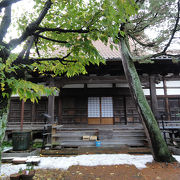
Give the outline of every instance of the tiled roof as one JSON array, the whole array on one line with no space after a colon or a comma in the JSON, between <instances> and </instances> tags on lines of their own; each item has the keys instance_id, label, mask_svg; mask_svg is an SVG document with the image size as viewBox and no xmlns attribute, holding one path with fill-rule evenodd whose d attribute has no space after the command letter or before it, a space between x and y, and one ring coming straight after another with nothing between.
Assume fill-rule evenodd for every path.
<instances>
[{"instance_id":1,"label":"tiled roof","mask_svg":"<svg viewBox=\"0 0 180 180\"><path fill-rule=\"evenodd\" d=\"M119 46L112 43L110 39L108 43L107 44L106 46L102 41L98 40L99 41L94 41L92 42L94 46L98 51L101 56L106 60L111 61L119 61L121 60L121 56ZM58 54L65 55L67 54L67 51L66 47L59 47L61 48L57 48L53 53L52 51L52 55ZM169 56L162 55L164 56L160 56L153 58L151 59L153 60L171 60L173 59ZM113 49L110 48L111 43L112 44L116 47L113 47Z\"/></svg>"},{"instance_id":2,"label":"tiled roof","mask_svg":"<svg viewBox=\"0 0 180 180\"><path fill-rule=\"evenodd\" d=\"M115 49L115 46L112 50L110 47L111 42L110 44L110 42L106 43L108 44L106 45L100 41L94 41L93 44L99 52L99 53L104 59L109 60L118 60L122 59L119 57L121 57L119 49L119 47L117 44Z\"/></svg>"},{"instance_id":3,"label":"tiled roof","mask_svg":"<svg viewBox=\"0 0 180 180\"><path fill-rule=\"evenodd\" d=\"M101 56L105 59L110 61L111 60L121 60L120 50L118 45L114 45L116 46L112 49L110 47L111 44L114 44L109 42L108 41L107 45L106 45L100 41L94 41L93 44L99 52ZM153 60L172 60L172 57L164 55L160 56L154 58L150 58Z\"/></svg>"}]
</instances>

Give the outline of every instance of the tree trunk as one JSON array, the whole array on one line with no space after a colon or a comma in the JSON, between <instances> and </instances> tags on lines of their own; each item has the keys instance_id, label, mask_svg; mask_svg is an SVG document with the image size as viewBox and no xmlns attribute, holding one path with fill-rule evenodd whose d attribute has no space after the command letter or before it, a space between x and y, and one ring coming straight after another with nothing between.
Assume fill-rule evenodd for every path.
<instances>
[{"instance_id":1,"label":"tree trunk","mask_svg":"<svg viewBox=\"0 0 180 180\"><path fill-rule=\"evenodd\" d=\"M176 161L171 154L162 136L156 120L146 99L144 95L140 80L135 67L134 64L133 60L131 59L124 37L120 38L120 49L122 62L127 81L128 81L130 89L131 94L143 123L147 137L148 137L149 143L151 147L152 153L155 161L162 162L172 162Z\"/></svg>"},{"instance_id":2,"label":"tree trunk","mask_svg":"<svg viewBox=\"0 0 180 180\"><path fill-rule=\"evenodd\" d=\"M1 161L2 147L2 143L4 139L5 135L6 128L8 115L9 109L10 98L4 97L3 98L2 93L0 90L0 172L1 170Z\"/></svg>"}]
</instances>

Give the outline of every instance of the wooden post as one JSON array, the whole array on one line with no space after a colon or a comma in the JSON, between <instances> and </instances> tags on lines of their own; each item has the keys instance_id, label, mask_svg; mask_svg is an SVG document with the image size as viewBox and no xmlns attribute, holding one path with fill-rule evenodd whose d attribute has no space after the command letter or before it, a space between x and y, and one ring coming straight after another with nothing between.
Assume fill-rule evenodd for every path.
<instances>
[{"instance_id":1,"label":"wooden post","mask_svg":"<svg viewBox=\"0 0 180 180\"><path fill-rule=\"evenodd\" d=\"M155 79L155 75L150 75L149 78L150 92L151 105L152 111L153 112L156 119L157 120L159 119L158 106L158 102L156 92Z\"/></svg>"},{"instance_id":2,"label":"wooden post","mask_svg":"<svg viewBox=\"0 0 180 180\"><path fill-rule=\"evenodd\" d=\"M123 100L124 112L125 123L127 126L127 113L126 100L126 96L123 96Z\"/></svg>"},{"instance_id":3,"label":"wooden post","mask_svg":"<svg viewBox=\"0 0 180 180\"><path fill-rule=\"evenodd\" d=\"M56 133L56 124L53 124L52 127L51 138L51 142L52 146L55 145L56 141L56 138L54 136Z\"/></svg>"},{"instance_id":4,"label":"wooden post","mask_svg":"<svg viewBox=\"0 0 180 180\"><path fill-rule=\"evenodd\" d=\"M51 124L54 124L54 110L55 104L54 106L55 102L55 96L49 96L48 99L48 115L51 116Z\"/></svg>"},{"instance_id":5,"label":"wooden post","mask_svg":"<svg viewBox=\"0 0 180 180\"><path fill-rule=\"evenodd\" d=\"M164 77L163 78L163 84L165 99L165 104L167 116L167 120L170 120L171 119L170 116L169 104L167 94L167 90L166 81Z\"/></svg>"},{"instance_id":6,"label":"wooden post","mask_svg":"<svg viewBox=\"0 0 180 180\"><path fill-rule=\"evenodd\" d=\"M88 90L86 82L84 85L84 93L83 94L85 99L86 97L86 122L88 125L88 95L87 94Z\"/></svg>"},{"instance_id":7,"label":"wooden post","mask_svg":"<svg viewBox=\"0 0 180 180\"><path fill-rule=\"evenodd\" d=\"M51 116L51 124L54 124L54 116L55 102L55 96L53 95L49 96L48 97L48 115ZM50 83L49 86L52 87L54 86L54 80L52 79L50 79Z\"/></svg>"},{"instance_id":8,"label":"wooden post","mask_svg":"<svg viewBox=\"0 0 180 180\"><path fill-rule=\"evenodd\" d=\"M36 107L35 103L32 103L32 120L31 120L33 124L35 122L36 118Z\"/></svg>"},{"instance_id":9,"label":"wooden post","mask_svg":"<svg viewBox=\"0 0 180 180\"><path fill-rule=\"evenodd\" d=\"M58 105L58 112L59 120L58 124L61 124L62 122L62 98L59 94Z\"/></svg>"},{"instance_id":10,"label":"wooden post","mask_svg":"<svg viewBox=\"0 0 180 180\"><path fill-rule=\"evenodd\" d=\"M22 100L21 111L21 132L23 130L23 126L24 116L24 100Z\"/></svg>"}]
</instances>

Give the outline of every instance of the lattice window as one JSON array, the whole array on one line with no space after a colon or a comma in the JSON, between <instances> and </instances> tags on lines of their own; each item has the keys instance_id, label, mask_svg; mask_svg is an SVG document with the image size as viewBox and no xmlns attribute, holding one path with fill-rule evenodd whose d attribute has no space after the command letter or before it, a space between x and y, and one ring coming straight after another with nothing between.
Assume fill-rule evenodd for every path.
<instances>
[{"instance_id":1,"label":"lattice window","mask_svg":"<svg viewBox=\"0 0 180 180\"><path fill-rule=\"evenodd\" d=\"M102 117L113 117L113 108L112 97L101 97L101 109Z\"/></svg>"},{"instance_id":2,"label":"lattice window","mask_svg":"<svg viewBox=\"0 0 180 180\"><path fill-rule=\"evenodd\" d=\"M100 98L98 97L88 97L88 117L100 117Z\"/></svg>"},{"instance_id":3,"label":"lattice window","mask_svg":"<svg viewBox=\"0 0 180 180\"><path fill-rule=\"evenodd\" d=\"M88 100L88 117L113 117L113 108L112 97L89 97ZM100 111L101 109L101 113Z\"/></svg>"}]
</instances>

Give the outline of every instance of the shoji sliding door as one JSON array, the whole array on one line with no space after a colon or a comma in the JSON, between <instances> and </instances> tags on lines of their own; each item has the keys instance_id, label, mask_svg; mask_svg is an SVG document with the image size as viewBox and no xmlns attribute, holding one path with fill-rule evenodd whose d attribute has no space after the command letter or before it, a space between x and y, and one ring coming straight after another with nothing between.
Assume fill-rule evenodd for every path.
<instances>
[{"instance_id":1,"label":"shoji sliding door","mask_svg":"<svg viewBox=\"0 0 180 180\"><path fill-rule=\"evenodd\" d=\"M112 97L88 97L88 124L113 124L113 104Z\"/></svg>"}]
</instances>

